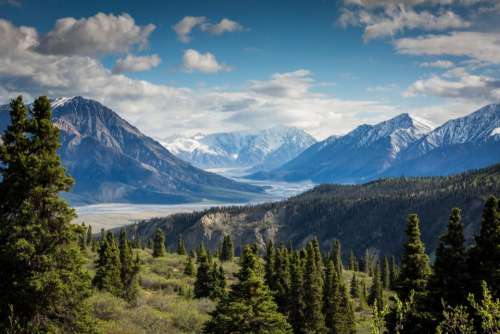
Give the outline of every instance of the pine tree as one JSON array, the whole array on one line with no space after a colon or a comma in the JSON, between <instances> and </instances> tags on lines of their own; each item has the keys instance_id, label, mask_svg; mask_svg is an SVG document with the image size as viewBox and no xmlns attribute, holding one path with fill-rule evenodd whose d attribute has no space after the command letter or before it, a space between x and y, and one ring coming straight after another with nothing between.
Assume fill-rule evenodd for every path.
<instances>
[{"instance_id":1,"label":"pine tree","mask_svg":"<svg viewBox=\"0 0 500 334\"><path fill-rule=\"evenodd\" d=\"M361 294L361 292L358 279L357 280L356 272L353 272L350 288L350 293L353 298L360 298Z\"/></svg>"},{"instance_id":2,"label":"pine tree","mask_svg":"<svg viewBox=\"0 0 500 334\"><path fill-rule=\"evenodd\" d=\"M481 225L479 233L475 238L475 244L470 252L470 272L472 279L473 289L476 295L479 295L481 291L481 280L486 282L494 298L500 298L500 207L500 203L495 196L490 196L486 202L483 211Z\"/></svg>"},{"instance_id":3,"label":"pine tree","mask_svg":"<svg viewBox=\"0 0 500 334\"><path fill-rule=\"evenodd\" d=\"M4 332L11 321L15 322L27 333L47 332L86 333L93 331L87 307L84 301L90 294L90 277L82 267L84 262L78 249L76 227L70 223L76 214L59 195L60 193L69 191L73 181L66 173L57 154L59 146L59 130L52 124L50 102L46 97L37 98L30 113L23 102L22 97L18 97L10 103L10 123L3 135L0 145L0 295L0 332Z\"/></svg>"},{"instance_id":4,"label":"pine tree","mask_svg":"<svg viewBox=\"0 0 500 334\"><path fill-rule=\"evenodd\" d=\"M230 236L231 235L225 235L223 239L223 243L222 244L220 257L221 261L232 261L232 260L234 256L234 248L232 240Z\"/></svg>"},{"instance_id":5,"label":"pine tree","mask_svg":"<svg viewBox=\"0 0 500 334\"><path fill-rule=\"evenodd\" d=\"M275 287L274 277L275 263L276 251L273 243L271 239L267 243L266 247L265 264L265 281L269 288L272 289Z\"/></svg>"},{"instance_id":6,"label":"pine tree","mask_svg":"<svg viewBox=\"0 0 500 334\"><path fill-rule=\"evenodd\" d=\"M155 257L161 257L165 255L165 239L163 231L159 228L157 228L154 238L153 243L154 241L153 248L153 252L152 256Z\"/></svg>"},{"instance_id":7,"label":"pine tree","mask_svg":"<svg viewBox=\"0 0 500 334\"><path fill-rule=\"evenodd\" d=\"M322 268L317 266L318 260L315 242L314 241L315 239L307 245L307 252L304 276L304 286L307 287L305 290L304 302L306 306L304 312L306 322L305 327L306 332L313 333L325 333L326 331L324 316L322 312L323 304L323 291Z\"/></svg>"},{"instance_id":8,"label":"pine tree","mask_svg":"<svg viewBox=\"0 0 500 334\"><path fill-rule=\"evenodd\" d=\"M256 255L254 250L251 246L247 245L244 249L241 259L241 268L237 274L238 282L231 286L231 290L227 297L222 298L215 309L211 314L212 318L205 325L203 332L207 334L236 333L245 334L268 333L279 334L292 333L291 328L284 316L277 311L277 306L274 302L271 293L268 288L263 279L263 269L259 259Z\"/></svg>"},{"instance_id":9,"label":"pine tree","mask_svg":"<svg viewBox=\"0 0 500 334\"><path fill-rule=\"evenodd\" d=\"M399 277L399 282L397 288L397 292L402 300L407 300L411 290L413 290L417 293L425 292L428 278L430 274L429 259L425 252L425 248L424 244L421 240L420 235L419 220L417 214L411 214L408 218L408 223L406 232L407 236L407 242L405 245L401 265L401 271Z\"/></svg>"},{"instance_id":10,"label":"pine tree","mask_svg":"<svg viewBox=\"0 0 500 334\"><path fill-rule=\"evenodd\" d=\"M191 256L187 256L184 269L184 274L188 276L193 276L195 272L195 270L192 258Z\"/></svg>"},{"instance_id":11,"label":"pine tree","mask_svg":"<svg viewBox=\"0 0 500 334\"><path fill-rule=\"evenodd\" d=\"M448 223L447 232L441 236L436 252L436 259L434 263L433 273L429 280L429 293L430 304L427 308L432 308L435 318L441 319L443 314L442 299L451 307L466 303L467 266L466 259L466 252L464 244L465 240L463 230L463 225L461 222L460 209L454 208L451 213Z\"/></svg>"},{"instance_id":12,"label":"pine tree","mask_svg":"<svg viewBox=\"0 0 500 334\"><path fill-rule=\"evenodd\" d=\"M115 240L114 236L111 232L107 232L106 236L101 243L98 253L98 257L95 264L96 268L96 273L93 280L93 284L97 289L109 292L117 296L122 296L123 284L121 278L121 272L120 253Z\"/></svg>"},{"instance_id":13,"label":"pine tree","mask_svg":"<svg viewBox=\"0 0 500 334\"><path fill-rule=\"evenodd\" d=\"M298 252L293 252L291 259L290 272L290 294L289 317L288 315L289 322L292 326L294 333L299 334L305 333L305 319L304 312L305 308L304 299L304 287L302 265L300 256Z\"/></svg>"},{"instance_id":14,"label":"pine tree","mask_svg":"<svg viewBox=\"0 0 500 334\"><path fill-rule=\"evenodd\" d=\"M198 258L198 266L196 274L196 280L194 286L194 294L196 298L202 298L211 296L214 285L213 277L211 268L206 251L200 251Z\"/></svg>"},{"instance_id":15,"label":"pine tree","mask_svg":"<svg viewBox=\"0 0 500 334\"><path fill-rule=\"evenodd\" d=\"M133 258L132 250L129 243L125 230L126 229L121 229L119 242L120 262L121 266L120 275L123 288L123 293L122 291L123 298L132 304L136 302L138 291L138 284L137 277L139 273L140 269L140 261L137 253L135 261Z\"/></svg>"},{"instance_id":16,"label":"pine tree","mask_svg":"<svg viewBox=\"0 0 500 334\"><path fill-rule=\"evenodd\" d=\"M92 233L92 227L93 226L89 225L87 231L86 244L87 248L91 248L93 240Z\"/></svg>"},{"instance_id":17,"label":"pine tree","mask_svg":"<svg viewBox=\"0 0 500 334\"><path fill-rule=\"evenodd\" d=\"M377 263L374 270L373 281L368 298L368 304L374 306L376 300L378 308L383 308L384 306L383 291L382 281L381 281L379 265Z\"/></svg>"},{"instance_id":18,"label":"pine tree","mask_svg":"<svg viewBox=\"0 0 500 334\"><path fill-rule=\"evenodd\" d=\"M182 235L180 235L178 236L177 245L177 254L180 255L186 255L186 250L183 238L182 239Z\"/></svg>"},{"instance_id":19,"label":"pine tree","mask_svg":"<svg viewBox=\"0 0 500 334\"><path fill-rule=\"evenodd\" d=\"M388 258L385 255L383 259L383 260L381 277L384 290L385 289L389 289L391 285L390 274L390 267ZM381 306L382 305L378 305L379 309Z\"/></svg>"},{"instance_id":20,"label":"pine tree","mask_svg":"<svg viewBox=\"0 0 500 334\"><path fill-rule=\"evenodd\" d=\"M336 269L334 263L331 258L326 265L325 274L324 290L323 303L323 311L325 318L325 325L327 329L328 333L335 333L335 326L339 309L340 297L339 292L340 294L340 280Z\"/></svg>"}]
</instances>

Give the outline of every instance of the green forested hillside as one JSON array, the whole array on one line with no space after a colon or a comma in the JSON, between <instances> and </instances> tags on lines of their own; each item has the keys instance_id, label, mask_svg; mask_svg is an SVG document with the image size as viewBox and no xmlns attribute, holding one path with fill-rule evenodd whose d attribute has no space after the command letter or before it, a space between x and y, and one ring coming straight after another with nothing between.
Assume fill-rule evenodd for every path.
<instances>
[{"instance_id":1,"label":"green forested hillside","mask_svg":"<svg viewBox=\"0 0 500 334\"><path fill-rule=\"evenodd\" d=\"M461 207L466 236L468 243L479 226L481 210L487 195L500 195L500 165L495 165L488 168L452 176L384 179L361 185L322 185L300 195L281 202L237 207L214 208L189 214L178 214L163 218L157 218L141 222L128 228L142 240L150 239L158 226L165 232L167 245L174 246L178 236L181 234L189 247L197 245L203 240L210 249L215 249L225 233L231 234L237 246L251 242L257 242L262 247L268 238L300 246L314 236L317 236L323 249L328 248L332 240L339 239L346 249L352 249L359 254L370 248L383 254L400 254L404 234L405 220L408 214L417 213L421 217L423 237L431 253L435 249L438 237L444 231L450 210L454 207Z\"/></svg>"}]
</instances>

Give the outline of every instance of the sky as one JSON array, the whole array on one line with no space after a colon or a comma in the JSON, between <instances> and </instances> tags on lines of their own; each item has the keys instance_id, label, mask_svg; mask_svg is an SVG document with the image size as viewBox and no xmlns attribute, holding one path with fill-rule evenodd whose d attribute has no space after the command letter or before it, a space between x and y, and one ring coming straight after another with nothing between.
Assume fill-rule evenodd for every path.
<instances>
[{"instance_id":1,"label":"sky","mask_svg":"<svg viewBox=\"0 0 500 334\"><path fill-rule=\"evenodd\" d=\"M42 94L53 98L79 95L96 100L111 108L146 134L158 138L192 134L262 129L274 126L296 126L321 139L346 132L361 124L373 124L405 112L428 120L438 125L449 119L465 115L488 103L500 103L500 0L325 0L167 1L108 1L0 0L0 105L21 94L29 101Z\"/></svg>"}]
</instances>

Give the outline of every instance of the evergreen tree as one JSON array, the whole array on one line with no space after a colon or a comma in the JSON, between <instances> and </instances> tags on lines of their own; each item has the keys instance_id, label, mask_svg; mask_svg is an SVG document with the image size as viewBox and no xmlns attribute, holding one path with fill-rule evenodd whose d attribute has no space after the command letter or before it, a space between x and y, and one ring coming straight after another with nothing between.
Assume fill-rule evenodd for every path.
<instances>
[{"instance_id":1,"label":"evergreen tree","mask_svg":"<svg viewBox=\"0 0 500 334\"><path fill-rule=\"evenodd\" d=\"M232 240L230 236L231 235L225 235L223 239L223 243L222 244L220 257L221 261L232 261L234 256L234 248Z\"/></svg>"},{"instance_id":2,"label":"evergreen tree","mask_svg":"<svg viewBox=\"0 0 500 334\"><path fill-rule=\"evenodd\" d=\"M210 298L214 299L218 299L223 297L225 295L226 283L225 278L225 274L222 266L216 266L218 265L214 262L212 265L211 276L212 274L212 289L210 293Z\"/></svg>"},{"instance_id":3,"label":"evergreen tree","mask_svg":"<svg viewBox=\"0 0 500 334\"><path fill-rule=\"evenodd\" d=\"M272 291L276 285L274 280L275 276L274 273L275 267L275 263L276 251L273 243L272 240L269 240L266 245L265 266L265 281L268 286Z\"/></svg>"},{"instance_id":4,"label":"evergreen tree","mask_svg":"<svg viewBox=\"0 0 500 334\"><path fill-rule=\"evenodd\" d=\"M433 273L429 280L429 296L430 302L428 307L432 309L435 318L441 319L443 314L442 299L450 306L454 307L461 304L465 304L466 300L467 269L465 243L463 229L463 225L461 222L460 209L454 208L451 213L448 223L447 232L441 236L436 252L436 259L434 263Z\"/></svg>"},{"instance_id":5,"label":"evergreen tree","mask_svg":"<svg viewBox=\"0 0 500 334\"><path fill-rule=\"evenodd\" d=\"M186 250L183 238L182 239L182 235L180 235L178 236L177 245L177 254L180 255L186 255Z\"/></svg>"},{"instance_id":6,"label":"evergreen tree","mask_svg":"<svg viewBox=\"0 0 500 334\"><path fill-rule=\"evenodd\" d=\"M332 259L327 263L325 272L324 293L323 300L324 304L323 307L323 311L325 318L325 325L327 329L328 333L335 333L335 326L338 314L340 301L339 289L340 285L340 280L336 269L334 263Z\"/></svg>"},{"instance_id":7,"label":"evergreen tree","mask_svg":"<svg viewBox=\"0 0 500 334\"><path fill-rule=\"evenodd\" d=\"M353 272L350 288L350 293L353 298L360 298L361 296L361 288L360 290L359 282L356 275L356 272Z\"/></svg>"},{"instance_id":8,"label":"evergreen tree","mask_svg":"<svg viewBox=\"0 0 500 334\"><path fill-rule=\"evenodd\" d=\"M339 300L337 312L335 320L334 330L329 333L336 334L352 334L356 333L355 326L355 316L353 307L352 302L349 296L347 289L344 284L341 284L339 288Z\"/></svg>"},{"instance_id":9,"label":"evergreen tree","mask_svg":"<svg viewBox=\"0 0 500 334\"><path fill-rule=\"evenodd\" d=\"M404 248L404 252L402 257L401 268L397 290L400 297L404 300L409 296L411 290L413 290L417 293L425 292L428 278L430 274L429 259L425 252L425 247L420 237L419 219L415 213L408 216L408 223L406 232L407 236L407 241Z\"/></svg>"},{"instance_id":10,"label":"evergreen tree","mask_svg":"<svg viewBox=\"0 0 500 334\"><path fill-rule=\"evenodd\" d=\"M353 251L354 250L351 250L349 258L349 270L353 271L357 271L359 270L358 266L358 262L356 257Z\"/></svg>"},{"instance_id":11,"label":"evergreen tree","mask_svg":"<svg viewBox=\"0 0 500 334\"><path fill-rule=\"evenodd\" d=\"M307 252L304 276L304 281L305 291L304 302L306 306L304 312L306 322L305 327L306 332L313 333L325 333L326 331L324 316L322 312L323 304L323 291L322 268L317 266L318 261L316 247L314 240L307 245Z\"/></svg>"},{"instance_id":12,"label":"evergreen tree","mask_svg":"<svg viewBox=\"0 0 500 334\"><path fill-rule=\"evenodd\" d=\"M241 268L237 274L238 282L231 286L231 290L227 297L222 298L218 304L215 310L211 313L212 317L205 325L203 332L207 334L218 334L229 333L252 334L260 333L267 334L279 334L292 333L291 328L284 316L277 311L277 306L274 302L271 294L263 279L263 269L259 259L256 255L254 250L248 244L244 249L241 260Z\"/></svg>"},{"instance_id":13,"label":"evergreen tree","mask_svg":"<svg viewBox=\"0 0 500 334\"><path fill-rule=\"evenodd\" d=\"M383 259L383 260L381 277L384 290L385 289L389 289L391 285L390 274L390 267L388 258L385 255ZM379 309L381 306L382 305L378 305Z\"/></svg>"},{"instance_id":14,"label":"evergreen tree","mask_svg":"<svg viewBox=\"0 0 500 334\"><path fill-rule=\"evenodd\" d=\"M305 326L305 319L304 312L305 308L304 299L304 287L302 265L300 256L298 252L293 252L291 259L290 272L290 297L289 314L288 316L289 322L292 326L294 333L299 334L306 333Z\"/></svg>"},{"instance_id":15,"label":"evergreen tree","mask_svg":"<svg viewBox=\"0 0 500 334\"><path fill-rule=\"evenodd\" d=\"M92 227L90 224L87 229L87 231L86 244L87 248L91 248L93 240L92 233Z\"/></svg>"},{"instance_id":16,"label":"evergreen tree","mask_svg":"<svg viewBox=\"0 0 500 334\"><path fill-rule=\"evenodd\" d=\"M211 296L214 285L214 281L210 264L206 251L200 251L198 258L198 266L196 274L196 280L194 286L194 294L196 298L202 298Z\"/></svg>"},{"instance_id":17,"label":"evergreen tree","mask_svg":"<svg viewBox=\"0 0 500 334\"><path fill-rule=\"evenodd\" d=\"M121 278L121 272L120 253L115 240L114 236L111 232L107 232L106 236L101 243L98 253L98 257L95 264L96 268L96 273L93 280L93 284L97 289L107 291L117 296L122 296L123 284Z\"/></svg>"},{"instance_id":18,"label":"evergreen tree","mask_svg":"<svg viewBox=\"0 0 500 334\"><path fill-rule=\"evenodd\" d=\"M473 289L476 295L480 294L482 281L486 282L494 298L500 298L500 213L499 202L496 197L490 196L486 202L483 211L481 225L479 233L475 238L475 244L470 253L470 271L472 278Z\"/></svg>"},{"instance_id":19,"label":"evergreen tree","mask_svg":"<svg viewBox=\"0 0 500 334\"><path fill-rule=\"evenodd\" d=\"M383 308L384 306L383 291L382 281L381 281L379 265L377 263L374 270L373 281L368 298L368 304L374 306L376 300L378 308Z\"/></svg>"},{"instance_id":20,"label":"evergreen tree","mask_svg":"<svg viewBox=\"0 0 500 334\"><path fill-rule=\"evenodd\" d=\"M390 287L391 289L395 289L399 276L399 269L398 265L394 256L391 256L390 271L389 276L390 274Z\"/></svg>"},{"instance_id":21,"label":"evergreen tree","mask_svg":"<svg viewBox=\"0 0 500 334\"><path fill-rule=\"evenodd\" d=\"M125 300L133 304L136 302L138 291L138 284L137 277L140 270L140 261L138 255L138 253L134 261L133 257L132 250L126 234L125 229L121 229L119 242L120 262L121 266L120 275L123 288L122 294Z\"/></svg>"},{"instance_id":22,"label":"evergreen tree","mask_svg":"<svg viewBox=\"0 0 500 334\"><path fill-rule=\"evenodd\" d=\"M342 259L341 244L339 240L335 240L334 243L333 248L333 252L332 256L334 261L335 268L340 277L340 275L342 275L343 268Z\"/></svg>"},{"instance_id":23,"label":"evergreen tree","mask_svg":"<svg viewBox=\"0 0 500 334\"><path fill-rule=\"evenodd\" d=\"M87 243L86 236L87 238L87 228L84 222L82 222L82 224L79 230L78 231L78 240L79 246L81 251L85 251Z\"/></svg>"},{"instance_id":24,"label":"evergreen tree","mask_svg":"<svg viewBox=\"0 0 500 334\"><path fill-rule=\"evenodd\" d=\"M188 276L193 276L195 272L195 270L192 258L191 256L187 256L184 269L184 274Z\"/></svg>"},{"instance_id":25,"label":"evergreen tree","mask_svg":"<svg viewBox=\"0 0 500 334\"><path fill-rule=\"evenodd\" d=\"M154 238L153 243L153 252L152 256L155 257L161 257L165 255L165 239L163 231L159 228L157 228Z\"/></svg>"},{"instance_id":26,"label":"evergreen tree","mask_svg":"<svg viewBox=\"0 0 500 334\"><path fill-rule=\"evenodd\" d=\"M59 146L59 130L52 124L50 103L47 97L41 97L35 100L31 112L24 104L21 96L10 103L10 123L3 135L0 144L0 299L0 332L5 332L11 322L19 325L22 329L21 333L39 333L55 332L87 333L93 331L88 311L84 301L90 294L90 277L82 267L84 262L78 249L76 227L70 223L76 215L63 199L59 198L59 193L69 191L73 181L66 173L57 154Z\"/></svg>"},{"instance_id":27,"label":"evergreen tree","mask_svg":"<svg viewBox=\"0 0 500 334\"><path fill-rule=\"evenodd\" d=\"M290 289L289 291L290 281L289 268L288 249L282 246L276 250L275 255L275 261L274 263L275 267L274 272L275 274L274 285L271 289L273 290L275 300L278 306L278 310L282 313L286 315L289 304L289 297Z\"/></svg>"}]
</instances>

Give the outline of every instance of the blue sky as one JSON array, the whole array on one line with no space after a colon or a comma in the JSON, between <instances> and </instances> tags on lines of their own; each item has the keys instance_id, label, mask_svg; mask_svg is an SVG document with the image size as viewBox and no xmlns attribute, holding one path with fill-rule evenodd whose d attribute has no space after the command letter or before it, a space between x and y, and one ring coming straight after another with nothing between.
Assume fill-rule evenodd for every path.
<instances>
[{"instance_id":1,"label":"blue sky","mask_svg":"<svg viewBox=\"0 0 500 334\"><path fill-rule=\"evenodd\" d=\"M108 105L147 134L161 138L177 133L186 134L260 128L281 125L297 126L320 138L345 132L362 123L375 123L406 111L439 124L449 118L461 116L484 104L500 101L500 2L495 0L434 0L246 1L52 1L0 0L0 104L19 93L29 99L40 94L52 96L83 95Z\"/></svg>"}]
</instances>

